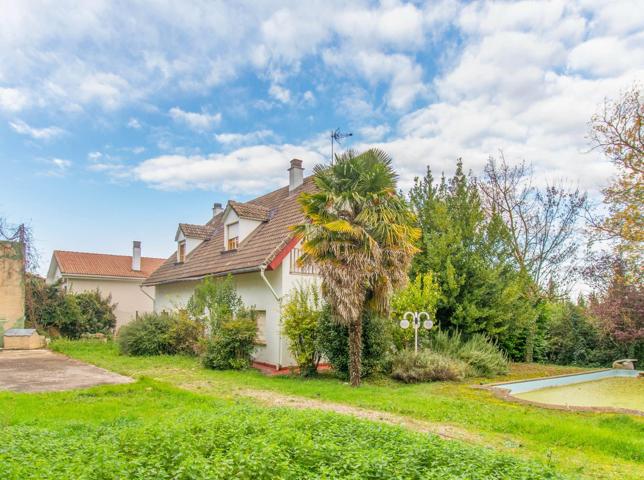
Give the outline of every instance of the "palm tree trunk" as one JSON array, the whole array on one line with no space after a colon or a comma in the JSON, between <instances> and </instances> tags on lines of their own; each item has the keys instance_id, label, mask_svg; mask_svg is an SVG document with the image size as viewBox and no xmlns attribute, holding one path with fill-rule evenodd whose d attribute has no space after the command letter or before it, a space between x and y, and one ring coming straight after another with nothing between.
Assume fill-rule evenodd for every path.
<instances>
[{"instance_id":1,"label":"palm tree trunk","mask_svg":"<svg viewBox=\"0 0 644 480\"><path fill-rule=\"evenodd\" d=\"M356 387L360 385L361 377L362 336L362 322L360 316L349 324L349 372L350 382L352 386Z\"/></svg>"}]
</instances>

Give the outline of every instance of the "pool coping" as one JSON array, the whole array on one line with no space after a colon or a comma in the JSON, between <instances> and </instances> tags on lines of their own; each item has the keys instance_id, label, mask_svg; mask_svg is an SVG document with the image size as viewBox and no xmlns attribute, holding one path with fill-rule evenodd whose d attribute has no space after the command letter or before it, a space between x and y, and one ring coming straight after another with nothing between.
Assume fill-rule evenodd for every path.
<instances>
[{"instance_id":1,"label":"pool coping","mask_svg":"<svg viewBox=\"0 0 644 480\"><path fill-rule=\"evenodd\" d=\"M473 385L472 388L487 390L493 393L496 397L509 402L553 410L572 412L601 413L625 414L639 416L644 416L644 411L632 409L613 407L570 406L568 405L550 404L519 398L511 394L511 390L501 387L507 385L535 380L541 380L583 375L587 374L613 370L609 368L604 369L598 369L570 374L565 374L521 380L516 380L505 382L498 382L490 384L480 385Z\"/></svg>"}]
</instances>

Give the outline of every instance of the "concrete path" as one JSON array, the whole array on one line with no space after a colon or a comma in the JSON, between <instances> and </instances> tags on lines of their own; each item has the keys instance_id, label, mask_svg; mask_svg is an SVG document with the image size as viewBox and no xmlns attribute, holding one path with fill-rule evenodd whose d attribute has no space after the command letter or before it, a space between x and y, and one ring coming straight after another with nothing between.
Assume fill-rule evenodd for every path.
<instances>
[{"instance_id":1,"label":"concrete path","mask_svg":"<svg viewBox=\"0 0 644 480\"><path fill-rule=\"evenodd\" d=\"M18 392L35 392L60 391L109 384L121 384L133 382L132 378L113 373L103 369L74 360L63 355L44 350L34 350L0 351L0 391L7 390Z\"/></svg>"}]
</instances>

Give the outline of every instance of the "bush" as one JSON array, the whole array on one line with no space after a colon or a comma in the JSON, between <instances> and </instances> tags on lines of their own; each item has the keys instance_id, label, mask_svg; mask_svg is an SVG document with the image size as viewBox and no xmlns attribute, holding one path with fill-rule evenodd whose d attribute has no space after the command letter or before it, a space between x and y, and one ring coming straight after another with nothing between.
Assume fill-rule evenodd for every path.
<instances>
[{"instance_id":1,"label":"bush","mask_svg":"<svg viewBox=\"0 0 644 480\"><path fill-rule=\"evenodd\" d=\"M282 317L283 325L283 334L287 337L291 353L296 361L302 376L308 376L316 374L321 355L319 344L319 323L322 312L322 303L317 285L301 286L294 289L283 309Z\"/></svg>"},{"instance_id":2,"label":"bush","mask_svg":"<svg viewBox=\"0 0 644 480\"><path fill-rule=\"evenodd\" d=\"M414 383L432 381L461 380L466 377L469 367L464 361L454 358L445 354L424 350L416 354L411 350L402 350L394 355L392 361L392 372L391 376L395 379L408 383Z\"/></svg>"},{"instance_id":3,"label":"bush","mask_svg":"<svg viewBox=\"0 0 644 480\"><path fill-rule=\"evenodd\" d=\"M391 347L391 322L382 318L365 314L363 318L362 347L362 377L378 373L388 373L390 369L389 355ZM319 345L322 353L328 360L334 371L340 378L347 379L349 362L348 335L348 328L338 323L334 319L330 308L327 304L323 309L320 321Z\"/></svg>"},{"instance_id":4,"label":"bush","mask_svg":"<svg viewBox=\"0 0 644 480\"><path fill-rule=\"evenodd\" d=\"M164 312L159 313L149 313L143 314L136 319L121 328L118 335L117 340L121 353L132 356L160 355L165 354L174 354L173 347L170 331L174 327L178 320L175 314Z\"/></svg>"},{"instance_id":5,"label":"bush","mask_svg":"<svg viewBox=\"0 0 644 480\"><path fill-rule=\"evenodd\" d=\"M179 311L168 332L170 348L173 354L180 354L194 356L200 354L204 336L204 325L201 321L190 318L186 311Z\"/></svg>"},{"instance_id":6,"label":"bush","mask_svg":"<svg viewBox=\"0 0 644 480\"><path fill-rule=\"evenodd\" d=\"M232 276L228 275L227 277L223 278L206 277L200 284L196 286L192 295L188 302L186 309L191 317L203 319L208 322L211 331L217 330L220 324L236 315L238 311L243 310L243 303L241 298L236 291Z\"/></svg>"},{"instance_id":7,"label":"bush","mask_svg":"<svg viewBox=\"0 0 644 480\"><path fill-rule=\"evenodd\" d=\"M474 334L468 341L463 344L458 352L458 358L467 363L473 371L472 373L477 376L490 377L497 375L508 373L508 362L505 356L499 348L487 337L481 334Z\"/></svg>"},{"instance_id":8,"label":"bush","mask_svg":"<svg viewBox=\"0 0 644 480\"><path fill-rule=\"evenodd\" d=\"M251 355L255 347L255 341L257 333L257 325L254 311L244 309L239 311L236 317L222 322L217 329L205 343L205 348L201 358L204 367L218 370L247 368L251 362Z\"/></svg>"},{"instance_id":9,"label":"bush","mask_svg":"<svg viewBox=\"0 0 644 480\"><path fill-rule=\"evenodd\" d=\"M109 335L113 332L116 322L114 311L115 306L112 302L110 296L102 297L99 291L92 291L75 294L66 292L60 282L49 285L37 277L31 275L26 278L25 291L25 309L27 325L53 336L63 336L68 338L77 339L86 334L100 334Z\"/></svg>"}]
</instances>

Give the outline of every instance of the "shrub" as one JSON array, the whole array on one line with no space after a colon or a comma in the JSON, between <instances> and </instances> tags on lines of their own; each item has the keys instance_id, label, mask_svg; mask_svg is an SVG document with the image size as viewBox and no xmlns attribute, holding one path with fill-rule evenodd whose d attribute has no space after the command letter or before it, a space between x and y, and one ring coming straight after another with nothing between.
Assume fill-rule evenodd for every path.
<instances>
[{"instance_id":1,"label":"shrub","mask_svg":"<svg viewBox=\"0 0 644 480\"><path fill-rule=\"evenodd\" d=\"M500 349L487 337L481 334L474 334L469 340L462 345L458 352L458 357L469 365L475 375L487 377L507 373L508 369L508 363L507 359Z\"/></svg>"},{"instance_id":2,"label":"shrub","mask_svg":"<svg viewBox=\"0 0 644 480\"><path fill-rule=\"evenodd\" d=\"M76 339L85 334L95 334L100 333L108 335L113 332L116 321L113 311L115 307L110 296L102 297L99 291L92 291L75 294L66 292L60 282L49 285L34 276L27 276L25 287L25 308L27 324L32 327L53 336L63 336L69 338Z\"/></svg>"},{"instance_id":3,"label":"shrub","mask_svg":"<svg viewBox=\"0 0 644 480\"><path fill-rule=\"evenodd\" d=\"M112 302L111 295L104 297L101 296L99 291L86 292L75 294L76 301L80 310L82 319L77 326L74 338L78 338L83 334L94 334L101 333L107 335L112 333L116 325L116 318L114 314L114 310L115 306Z\"/></svg>"},{"instance_id":4,"label":"shrub","mask_svg":"<svg viewBox=\"0 0 644 480\"><path fill-rule=\"evenodd\" d=\"M197 286L187 304L186 309L193 318L202 318L208 322L211 331L217 330L220 324L236 315L238 311L243 310L243 303L241 298L236 291L232 276L229 275L224 278L219 278L207 277Z\"/></svg>"},{"instance_id":5,"label":"shrub","mask_svg":"<svg viewBox=\"0 0 644 480\"><path fill-rule=\"evenodd\" d=\"M408 383L413 383L430 381L461 380L468 374L468 365L463 361L445 354L424 350L416 354L411 350L402 350L394 355L392 361L392 372L391 376L395 379Z\"/></svg>"},{"instance_id":6,"label":"shrub","mask_svg":"<svg viewBox=\"0 0 644 480\"><path fill-rule=\"evenodd\" d=\"M301 286L293 289L288 301L284 306L282 314L283 332L288 340L290 350L300 370L300 374L304 376L315 375L321 356L319 345L319 323L322 312L322 302L317 285Z\"/></svg>"},{"instance_id":7,"label":"shrub","mask_svg":"<svg viewBox=\"0 0 644 480\"><path fill-rule=\"evenodd\" d=\"M363 319L362 346L362 377L377 373L387 373L390 369L389 354L391 347L391 321L366 313ZM347 379L349 363L348 338L348 328L336 322L328 305L323 308L320 320L319 346L322 353L328 360L334 371L340 378Z\"/></svg>"},{"instance_id":8,"label":"shrub","mask_svg":"<svg viewBox=\"0 0 644 480\"><path fill-rule=\"evenodd\" d=\"M186 311L179 311L168 332L168 338L170 351L175 354L192 355L190 356L198 355L201 351L201 347L204 336L204 325L201 321L191 318Z\"/></svg>"},{"instance_id":9,"label":"shrub","mask_svg":"<svg viewBox=\"0 0 644 480\"><path fill-rule=\"evenodd\" d=\"M170 333L171 329L175 326L178 321L176 314L163 312L159 313L147 313L140 316L120 329L117 340L121 353L132 356L139 356L169 354L174 353L172 339Z\"/></svg>"},{"instance_id":10,"label":"shrub","mask_svg":"<svg viewBox=\"0 0 644 480\"><path fill-rule=\"evenodd\" d=\"M254 311L243 309L238 312L236 317L222 322L217 329L205 343L205 348L201 358L204 367L218 370L247 368L251 362L251 355L255 347L255 341L257 333L257 325Z\"/></svg>"}]
</instances>

